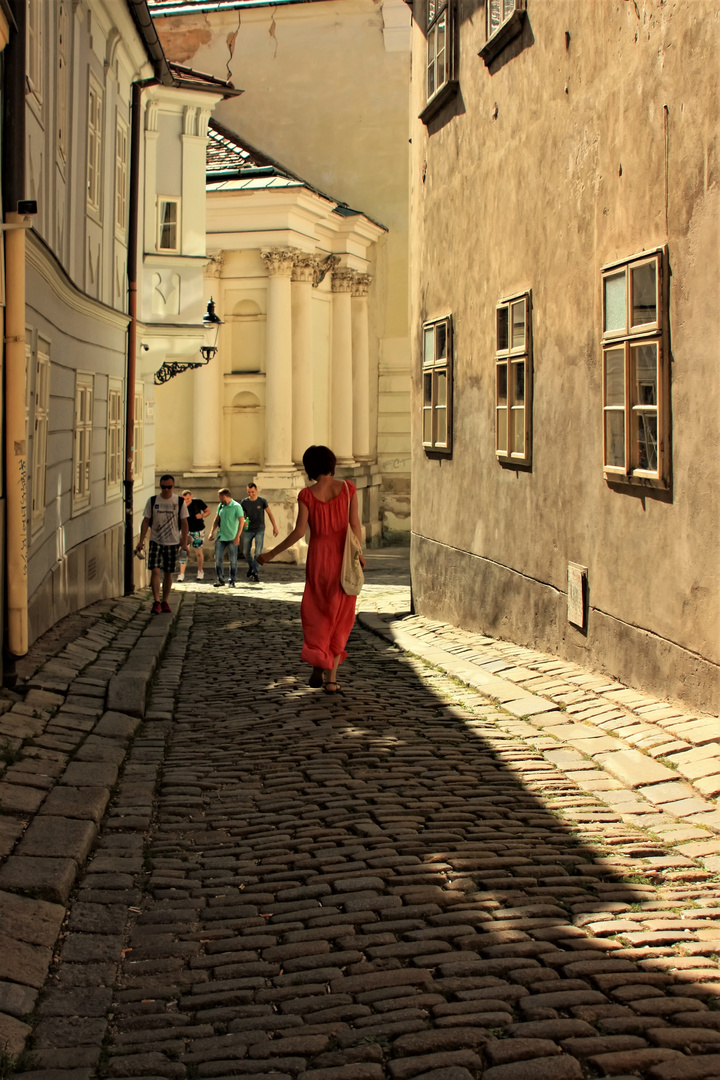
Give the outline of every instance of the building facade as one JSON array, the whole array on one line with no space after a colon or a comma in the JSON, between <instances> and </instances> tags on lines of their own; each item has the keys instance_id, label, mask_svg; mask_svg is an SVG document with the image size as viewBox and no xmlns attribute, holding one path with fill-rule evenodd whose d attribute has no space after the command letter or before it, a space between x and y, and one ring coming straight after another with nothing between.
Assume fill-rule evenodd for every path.
<instances>
[{"instance_id":1,"label":"building facade","mask_svg":"<svg viewBox=\"0 0 720 1080\"><path fill-rule=\"evenodd\" d=\"M716 372L719 319L718 59L720 30L715 4L652 0L582 4L563 0L416 0L413 9L411 220L413 363L413 588L417 612L548 651L701 709L717 709L720 696L720 470L717 453L720 405Z\"/></svg>"},{"instance_id":2,"label":"building facade","mask_svg":"<svg viewBox=\"0 0 720 1080\"><path fill-rule=\"evenodd\" d=\"M167 448L161 463L187 475L187 485L210 494L225 483L243 492L248 479L256 478L267 497L281 506L281 517L294 517L298 484L306 482L297 462L310 441L331 441L345 475L354 477L361 492L366 536L370 543L407 538L410 519L410 434L408 304L407 288L409 9L399 0L345 0L340 8L324 0L301 3L237 3L201 12L194 3L157 0L150 5L163 47L173 61L233 79L244 95L220 103L214 117L255 160L282 164L277 175L216 182L208 175L208 250L224 257L216 266L215 298L225 325L220 336L220 391L213 382L209 400L219 402L190 424L189 411L195 392L181 378L158 399L158 423L169 425L178 408L188 419L186 444ZM271 334L275 316L265 306L281 291L292 314L283 345ZM269 385L283 366L297 375L292 387L284 375L282 395ZM313 288L330 254L341 261ZM271 354L278 348L286 351L278 368ZM352 351L363 360L350 373ZM286 254L263 260L263 251ZM311 350L312 364L298 357Z\"/></svg>"},{"instance_id":3,"label":"building facade","mask_svg":"<svg viewBox=\"0 0 720 1080\"><path fill-rule=\"evenodd\" d=\"M208 150L207 230L211 259L206 270L206 292L212 296L224 321L217 357L191 376L171 380L157 390L157 470L173 472L178 482L211 503L219 487L229 486L235 494L244 494L245 485L253 479L271 503L280 530L292 528L297 510L297 492L306 482L301 460L306 447L316 443L333 445L341 474L355 481L367 543L381 540L380 510L382 475L377 459L377 413L371 407L371 386L377 400L377 355L371 357L368 301L375 270L375 248L386 231L366 216L340 204L241 142L224 128L211 122ZM305 544L299 543L287 558L304 559Z\"/></svg>"},{"instance_id":4,"label":"building facade","mask_svg":"<svg viewBox=\"0 0 720 1080\"><path fill-rule=\"evenodd\" d=\"M169 357L193 358L202 340L203 268L205 259L204 160L208 116L228 85L171 71L154 36L145 0L13 0L4 75L3 198L5 217L6 308L5 385L9 653L22 656L30 642L61 617L102 597L121 595L127 586L126 561L128 533L138 532L143 502L154 489L152 372ZM157 168L158 151L171 166Z\"/></svg>"}]
</instances>

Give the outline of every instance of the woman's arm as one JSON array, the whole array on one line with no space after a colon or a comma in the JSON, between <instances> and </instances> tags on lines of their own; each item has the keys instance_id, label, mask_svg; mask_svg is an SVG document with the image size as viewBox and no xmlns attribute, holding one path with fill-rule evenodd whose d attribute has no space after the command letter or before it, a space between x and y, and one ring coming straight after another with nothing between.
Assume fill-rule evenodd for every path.
<instances>
[{"instance_id":1,"label":"woman's arm","mask_svg":"<svg viewBox=\"0 0 720 1080\"><path fill-rule=\"evenodd\" d=\"M264 552L259 556L257 560L259 564L263 565L282 553L299 540L304 537L308 523L308 508L303 502L299 501L297 517L295 527L282 542L268 552Z\"/></svg>"},{"instance_id":2,"label":"woman's arm","mask_svg":"<svg viewBox=\"0 0 720 1080\"><path fill-rule=\"evenodd\" d=\"M358 510L357 496L354 492L350 505L349 523L359 542L362 549L362 533ZM361 550L360 557L361 567L365 568L365 561Z\"/></svg>"}]
</instances>

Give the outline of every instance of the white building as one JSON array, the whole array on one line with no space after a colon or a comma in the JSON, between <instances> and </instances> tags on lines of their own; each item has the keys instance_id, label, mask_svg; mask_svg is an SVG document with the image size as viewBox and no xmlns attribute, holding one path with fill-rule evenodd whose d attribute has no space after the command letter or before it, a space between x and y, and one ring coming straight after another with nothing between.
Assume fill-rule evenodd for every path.
<instances>
[{"instance_id":1,"label":"white building","mask_svg":"<svg viewBox=\"0 0 720 1080\"><path fill-rule=\"evenodd\" d=\"M11 123L4 132L3 202L7 218L22 199L38 203L29 228L6 231L6 347L8 436L6 465L9 649L15 656L58 618L101 597L122 594L128 579L123 564L124 534L138 531L138 513L154 485L152 372L168 357L195 360L202 335L204 242L204 164L207 121L213 107L228 91L228 85L168 66L158 42L144 0L18 0L11 5L15 23L5 55L5 92ZM136 407L134 464L131 440L125 439L128 405ZM135 464L135 521L126 518L126 495L132 494L131 468Z\"/></svg>"},{"instance_id":2,"label":"white building","mask_svg":"<svg viewBox=\"0 0 720 1080\"><path fill-rule=\"evenodd\" d=\"M244 92L219 104L214 118L229 133L224 175L216 175L222 163L211 155L208 182L208 250L219 255L211 290L225 324L215 369L175 380L158 394L159 467L179 472L206 498L225 484L243 494L246 481L254 476L265 495L294 520L297 486L306 482L298 461L309 442L328 442L339 456L341 473L358 483L367 538L371 542L408 536L410 521L410 347L408 329L408 199L410 12L402 0L303 1L228 0L219 5L183 0L149 0L165 53L174 61L232 79ZM169 438L178 414L185 439Z\"/></svg>"},{"instance_id":3,"label":"white building","mask_svg":"<svg viewBox=\"0 0 720 1080\"><path fill-rule=\"evenodd\" d=\"M243 495L246 482L254 478L272 505L281 530L294 524L298 489L306 483L301 461L304 450L313 443L331 444L338 458L339 472L356 482L367 541L379 540L381 476L377 461L378 352L371 353L367 301L372 298L376 245L386 230L364 214L336 202L211 121L208 155L207 231L210 255L206 292L212 294L224 322L218 357L192 375L169 382L157 391L157 470L173 472L178 482L210 500L221 485Z\"/></svg>"}]
</instances>

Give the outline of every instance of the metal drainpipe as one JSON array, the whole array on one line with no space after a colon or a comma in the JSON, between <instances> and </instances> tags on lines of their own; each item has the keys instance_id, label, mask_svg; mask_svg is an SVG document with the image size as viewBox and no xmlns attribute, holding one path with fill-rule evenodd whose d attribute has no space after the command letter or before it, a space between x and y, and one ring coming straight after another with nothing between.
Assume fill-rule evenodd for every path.
<instances>
[{"instance_id":1,"label":"metal drainpipe","mask_svg":"<svg viewBox=\"0 0 720 1080\"><path fill-rule=\"evenodd\" d=\"M133 476L137 335L138 234L140 195L140 154L142 127L142 90L156 80L143 83L134 83L132 89L132 131L129 212L128 267L128 310L130 318L128 329L127 383L126 390L125 474L124 483L125 511L124 551L124 591L127 596L134 591L134 566L133 562L134 532Z\"/></svg>"},{"instance_id":2,"label":"metal drainpipe","mask_svg":"<svg viewBox=\"0 0 720 1080\"><path fill-rule=\"evenodd\" d=\"M5 274L6 290L4 380L5 402L4 422L6 518L6 604L7 634L5 646L6 659L24 656L28 650L27 520L28 473L26 415L27 385L25 346L26 299L25 228L5 231ZM17 29L5 51L6 69L2 148L3 164L3 207L14 209L25 194L25 3L15 0L12 10ZM5 212L5 223L19 223L23 220L16 212ZM6 678L13 678L12 670L5 670Z\"/></svg>"}]
</instances>

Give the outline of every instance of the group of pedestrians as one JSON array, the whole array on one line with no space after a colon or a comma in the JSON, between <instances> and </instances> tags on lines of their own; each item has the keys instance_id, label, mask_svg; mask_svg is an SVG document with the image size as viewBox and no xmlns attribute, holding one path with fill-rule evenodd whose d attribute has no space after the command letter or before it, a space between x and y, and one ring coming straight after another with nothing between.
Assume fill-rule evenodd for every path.
<instances>
[{"instance_id":1,"label":"group of pedestrians","mask_svg":"<svg viewBox=\"0 0 720 1080\"><path fill-rule=\"evenodd\" d=\"M237 503L228 488L219 489L219 504L207 539L215 542L216 587L235 585L241 536L249 580L259 582L259 569L310 532L306 570L306 581L301 608L303 639L301 659L313 667L308 684L329 694L342 693L337 678L338 665L347 657L345 646L354 623L356 597L345 592L341 585L341 572L348 529L362 542L356 490L353 482L335 480L336 456L327 446L310 446L303 456L303 465L312 484L299 492L296 525L284 540L267 553L263 552L266 513L271 521L275 538L279 530L266 500L259 496L256 484L247 485L247 497ZM160 479L160 494L152 496L146 503L136 555L143 556L146 535L150 532L148 560L153 597L152 614L170 612L169 597L177 564L181 565L178 580L184 581L189 543L196 550L198 561L197 580L204 580L202 552L205 521L211 512L206 503L186 489L179 498L174 492L174 476L166 474ZM227 551L229 582L225 578L225 555Z\"/></svg>"},{"instance_id":2,"label":"group of pedestrians","mask_svg":"<svg viewBox=\"0 0 720 1080\"><path fill-rule=\"evenodd\" d=\"M142 555L148 530L150 534L148 562L154 599L152 609L154 615L170 611L168 600L175 570L179 569L177 581L184 582L190 546L197 553L197 581L204 581L203 545L205 537L205 520L212 511L202 499L194 498L190 490L183 491L180 497L174 494L174 477L166 473L160 480L160 494L152 496L146 503L136 554ZM242 541L243 556L248 566L247 579L259 583L260 564L258 560L263 548L265 528L265 513L270 518L274 536L278 536L278 528L267 500L259 496L256 483L247 484L247 497L237 503L228 488L218 490L219 503L207 540L215 543L216 587L236 585L239 547ZM225 576L225 555L227 551L229 581Z\"/></svg>"}]
</instances>

